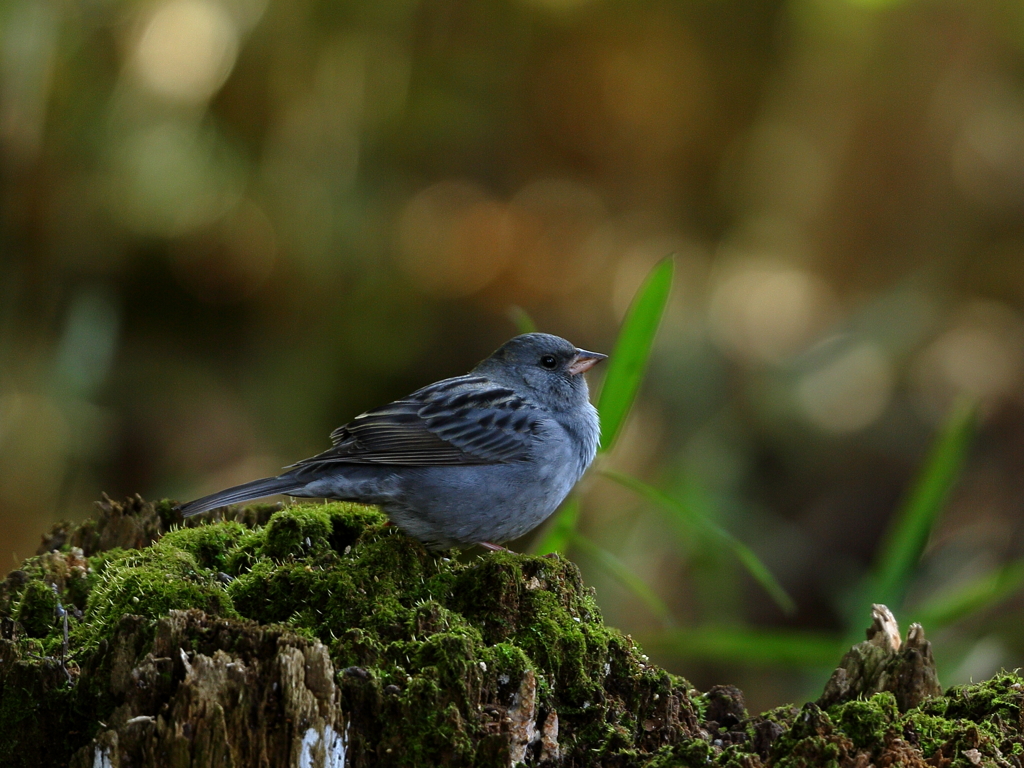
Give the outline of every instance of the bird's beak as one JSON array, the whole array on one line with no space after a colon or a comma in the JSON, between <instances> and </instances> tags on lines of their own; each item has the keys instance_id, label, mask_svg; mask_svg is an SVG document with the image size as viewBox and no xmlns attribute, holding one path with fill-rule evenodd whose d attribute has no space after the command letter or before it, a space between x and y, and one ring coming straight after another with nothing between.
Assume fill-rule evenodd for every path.
<instances>
[{"instance_id":1,"label":"bird's beak","mask_svg":"<svg viewBox=\"0 0 1024 768\"><path fill-rule=\"evenodd\" d=\"M588 370L608 356L603 354L577 349L576 354L572 362L568 367L568 371L574 375L583 373Z\"/></svg>"}]
</instances>

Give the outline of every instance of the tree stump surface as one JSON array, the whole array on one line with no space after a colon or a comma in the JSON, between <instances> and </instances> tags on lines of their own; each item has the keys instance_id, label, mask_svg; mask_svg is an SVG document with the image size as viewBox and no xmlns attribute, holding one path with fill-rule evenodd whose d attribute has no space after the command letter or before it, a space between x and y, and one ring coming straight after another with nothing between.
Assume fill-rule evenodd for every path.
<instances>
[{"instance_id":1,"label":"tree stump surface","mask_svg":"<svg viewBox=\"0 0 1024 768\"><path fill-rule=\"evenodd\" d=\"M563 558L494 553L468 560L430 553L394 528L373 508L349 504L257 505L183 521L169 502L148 503L137 497L124 503L100 501L96 518L78 526L60 523L46 536L38 554L0 583L0 766L181 767L544 766L842 766L1016 766L1024 753L1024 681L1014 673L940 693L929 646L918 626L903 644L878 607L869 639L848 652L818 702L749 716L738 688L719 685L704 693L654 665L628 636L606 626L575 565Z\"/></svg>"}]
</instances>

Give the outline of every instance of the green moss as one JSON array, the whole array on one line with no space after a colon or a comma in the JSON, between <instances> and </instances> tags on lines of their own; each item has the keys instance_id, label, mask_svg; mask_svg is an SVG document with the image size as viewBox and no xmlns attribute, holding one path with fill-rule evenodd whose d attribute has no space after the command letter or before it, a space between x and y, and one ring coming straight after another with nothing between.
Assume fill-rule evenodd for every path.
<instances>
[{"instance_id":1,"label":"green moss","mask_svg":"<svg viewBox=\"0 0 1024 768\"><path fill-rule=\"evenodd\" d=\"M930 758L938 751L941 746L949 741L951 735L950 728L950 722L944 718L914 710L906 714L904 728L906 735L917 742L925 758Z\"/></svg>"},{"instance_id":2,"label":"green moss","mask_svg":"<svg viewBox=\"0 0 1024 768\"><path fill-rule=\"evenodd\" d=\"M344 554L347 549L356 543L366 530L372 528L378 530L383 529L387 520L386 516L375 507L352 503L333 503L325 506L331 522L330 544L333 549L340 554Z\"/></svg>"},{"instance_id":3,"label":"green moss","mask_svg":"<svg viewBox=\"0 0 1024 768\"><path fill-rule=\"evenodd\" d=\"M836 729L828 715L811 702L803 706L789 730L779 738L772 751L773 764L782 768L838 768L843 759L851 756L853 743L846 735Z\"/></svg>"},{"instance_id":4,"label":"green moss","mask_svg":"<svg viewBox=\"0 0 1024 768\"><path fill-rule=\"evenodd\" d=\"M261 555L277 560L282 560L288 557L298 557L315 552L329 546L328 537L331 532L331 523L330 516L324 507L306 506L296 506L284 510L273 516L265 529Z\"/></svg>"},{"instance_id":5,"label":"green moss","mask_svg":"<svg viewBox=\"0 0 1024 768\"><path fill-rule=\"evenodd\" d=\"M56 624L58 600L57 592L43 580L29 581L19 596L14 612L14 617L30 637L43 638L53 630Z\"/></svg>"},{"instance_id":6,"label":"green moss","mask_svg":"<svg viewBox=\"0 0 1024 768\"><path fill-rule=\"evenodd\" d=\"M260 560L262 547L265 540L265 531L261 528L245 530L232 548L225 551L223 558L224 562L223 571L232 576L236 576L252 569Z\"/></svg>"},{"instance_id":7,"label":"green moss","mask_svg":"<svg viewBox=\"0 0 1024 768\"><path fill-rule=\"evenodd\" d=\"M709 703L684 680L650 665L631 639L604 625L593 595L571 561L498 552L480 557L439 556L385 523L385 517L372 507L340 503L293 506L269 516L269 507L230 513L238 522L180 521L170 504L152 506L138 500L122 506L106 501L111 517L84 528L55 531L51 540L66 542L59 550L32 558L0 585L0 617L17 619L19 636L0 645L0 760L23 754L32 740L55 740L53 765L67 759L121 703L110 684L115 664L133 664L154 649L157 622L172 609L199 608L210 616L252 620L255 624L221 622L209 637L244 638L253 626L274 625L327 645L346 711L354 714L350 750L374 755L380 765L506 765L509 753L505 724L527 689L536 686L536 717L557 711L563 762L581 766L812 766L845 765L865 754L880 764L895 764L894 739L926 760L967 766L964 750L977 749L985 759L1021 754L1022 680L1007 673L983 684L957 688L902 715L889 693L823 710L813 706L781 708L744 721L742 707L729 707L741 722L706 732ZM71 621L70 654L82 667L78 686L66 682L79 672L59 660L63 642L57 601L85 612ZM130 541L142 528L157 539L143 548L97 550L87 559L67 541ZM57 745L55 724L71 734ZM211 639L188 638L195 648ZM160 686L174 688L170 676Z\"/></svg>"},{"instance_id":8,"label":"green moss","mask_svg":"<svg viewBox=\"0 0 1024 768\"><path fill-rule=\"evenodd\" d=\"M356 505L330 504L322 506L293 508L274 517L261 535L243 535L226 559L237 579L226 588L239 615L264 623L278 623L312 632L328 645L338 668L361 667L382 688L398 689L383 698L390 705L418 713L414 721L403 717L404 740L413 726L429 746L424 754L436 754L442 742L451 761L470 760L482 735L473 714L482 695L508 699L514 696L527 668L536 672L540 706L552 706L556 693L559 715L578 722L576 738L602 744L607 752L617 743L630 743L641 719L631 712L608 712L604 682L614 666L632 681L625 692L637 708L645 700L635 690L660 684L656 672L645 676L630 643L603 625L592 593L583 587L577 567L563 560L499 553L465 562L432 554L393 528L385 528L380 512ZM381 733L384 743L395 734Z\"/></svg>"},{"instance_id":9,"label":"green moss","mask_svg":"<svg viewBox=\"0 0 1024 768\"><path fill-rule=\"evenodd\" d=\"M862 749L873 751L883 747L887 733L899 719L900 715L895 697L889 691L877 694L866 700L854 700L830 709L829 713L834 723L856 744Z\"/></svg>"},{"instance_id":10,"label":"green moss","mask_svg":"<svg viewBox=\"0 0 1024 768\"><path fill-rule=\"evenodd\" d=\"M290 507L273 515L265 528L257 536L242 543L247 549L258 541L259 548L253 554L279 561L289 558L306 558L330 550L343 555L369 528L382 529L387 518L374 508L350 503L331 503L322 505L307 505Z\"/></svg>"},{"instance_id":11,"label":"green moss","mask_svg":"<svg viewBox=\"0 0 1024 768\"><path fill-rule=\"evenodd\" d=\"M192 555L198 566L206 570L223 571L227 566L228 556L250 531L244 526L236 522L224 522L219 524L172 530L163 537L160 543L164 548L177 548Z\"/></svg>"},{"instance_id":12,"label":"green moss","mask_svg":"<svg viewBox=\"0 0 1024 768\"><path fill-rule=\"evenodd\" d=\"M705 768L709 766L727 764L720 761L724 753L717 750L710 742L700 739L694 739L679 744L663 747L645 761L636 761L646 768ZM746 766L751 766L749 753L744 753L747 760Z\"/></svg>"},{"instance_id":13,"label":"green moss","mask_svg":"<svg viewBox=\"0 0 1024 768\"><path fill-rule=\"evenodd\" d=\"M89 587L87 582L88 562L79 549L62 552L46 552L23 561L21 568L12 572L0 584L0 615L22 614L19 620L30 622L31 629L25 628L39 636L45 635L52 624L58 601L71 605L82 606ZM50 594L43 594L39 587L40 582L45 584Z\"/></svg>"},{"instance_id":14,"label":"green moss","mask_svg":"<svg viewBox=\"0 0 1024 768\"><path fill-rule=\"evenodd\" d=\"M958 686L949 689L944 697L923 703L921 707L922 711L940 714L947 718L964 719L980 721L992 720L1006 722L1018 722L1021 717L1021 705L1024 694L1021 687L1020 675L1003 672L990 680L977 684Z\"/></svg>"},{"instance_id":15,"label":"green moss","mask_svg":"<svg viewBox=\"0 0 1024 768\"><path fill-rule=\"evenodd\" d=\"M193 554L165 539L144 550L127 551L98 563L98 578L88 598L84 622L77 626L74 635L84 648L93 648L124 615L136 615L155 620L173 609L198 608L216 616L238 616L223 585L217 580L215 571L201 567Z\"/></svg>"}]
</instances>

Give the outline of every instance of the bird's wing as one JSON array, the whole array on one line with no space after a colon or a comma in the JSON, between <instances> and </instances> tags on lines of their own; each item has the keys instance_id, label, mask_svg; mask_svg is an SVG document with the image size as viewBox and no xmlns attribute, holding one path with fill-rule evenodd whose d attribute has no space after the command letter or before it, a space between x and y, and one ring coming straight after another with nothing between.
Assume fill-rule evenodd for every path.
<instances>
[{"instance_id":1,"label":"bird's wing","mask_svg":"<svg viewBox=\"0 0 1024 768\"><path fill-rule=\"evenodd\" d=\"M483 377L468 375L442 381L419 390L408 397L364 413L331 434L333 448L294 466L342 463L424 466L498 463L526 458L531 444L540 427L538 414L510 389L498 385Z\"/></svg>"}]
</instances>

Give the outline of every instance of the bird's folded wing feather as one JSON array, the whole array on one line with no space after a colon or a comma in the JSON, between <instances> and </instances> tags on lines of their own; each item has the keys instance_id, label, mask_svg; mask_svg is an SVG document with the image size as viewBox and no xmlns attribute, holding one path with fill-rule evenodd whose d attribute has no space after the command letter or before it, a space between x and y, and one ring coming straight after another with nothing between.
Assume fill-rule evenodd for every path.
<instances>
[{"instance_id":1,"label":"bird's folded wing feather","mask_svg":"<svg viewBox=\"0 0 1024 768\"><path fill-rule=\"evenodd\" d=\"M366 412L332 433L333 448L294 466L303 466L333 463L383 464L422 466L500 463L526 458L535 435L540 427L536 412L510 389L497 385L483 377L468 375L435 383L391 404Z\"/></svg>"}]
</instances>

